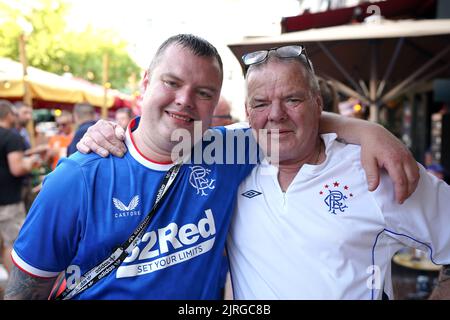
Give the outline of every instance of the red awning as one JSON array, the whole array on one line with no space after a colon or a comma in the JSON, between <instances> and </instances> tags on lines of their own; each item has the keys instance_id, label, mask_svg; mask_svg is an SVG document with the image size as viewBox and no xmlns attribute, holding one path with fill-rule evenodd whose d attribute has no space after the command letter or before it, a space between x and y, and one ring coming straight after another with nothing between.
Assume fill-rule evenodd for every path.
<instances>
[{"instance_id":1,"label":"red awning","mask_svg":"<svg viewBox=\"0 0 450 320\"><path fill-rule=\"evenodd\" d=\"M388 19L411 18L417 19L418 18L434 16L436 8L436 0L390 0L372 3L367 2L351 7L342 8L316 13L307 13L297 16L283 18L281 22L282 29L282 33L312 29L313 28L321 28L342 25L354 22L362 22L367 17L373 14L371 11L367 12L367 8L372 5L378 6L383 17Z\"/></svg>"}]
</instances>

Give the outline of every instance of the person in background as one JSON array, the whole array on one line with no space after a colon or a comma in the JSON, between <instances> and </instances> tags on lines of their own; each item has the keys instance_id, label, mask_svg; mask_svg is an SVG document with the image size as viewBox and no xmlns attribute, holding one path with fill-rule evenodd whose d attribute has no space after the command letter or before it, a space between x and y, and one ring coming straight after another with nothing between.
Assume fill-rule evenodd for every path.
<instances>
[{"instance_id":1,"label":"person in background","mask_svg":"<svg viewBox=\"0 0 450 320\"><path fill-rule=\"evenodd\" d=\"M425 152L424 156L424 160L423 164L426 168L434 163L434 161L432 153L431 148L428 148Z\"/></svg>"},{"instance_id":2,"label":"person in background","mask_svg":"<svg viewBox=\"0 0 450 320\"><path fill-rule=\"evenodd\" d=\"M76 104L74 108L74 118L75 122L78 127L77 131L75 133L74 137L69 145L67 149L67 156L69 156L77 151L76 145L83 136L87 131L89 127L96 123L95 117L96 119L95 111L92 105L82 103L84 104Z\"/></svg>"},{"instance_id":3,"label":"person in background","mask_svg":"<svg viewBox=\"0 0 450 320\"><path fill-rule=\"evenodd\" d=\"M437 163L433 163L427 166L426 165L427 172L435 176L439 179L444 180L445 178L445 171L442 165Z\"/></svg>"},{"instance_id":4,"label":"person in background","mask_svg":"<svg viewBox=\"0 0 450 320\"><path fill-rule=\"evenodd\" d=\"M211 126L213 127L218 126L224 126L232 124L234 122L232 117L231 114L231 106L229 102L222 96L221 96L217 105L214 110Z\"/></svg>"},{"instance_id":5,"label":"person in background","mask_svg":"<svg viewBox=\"0 0 450 320\"><path fill-rule=\"evenodd\" d=\"M45 144L41 144L33 147L31 144L31 141L29 133L27 129L27 125L33 119L32 112L32 108L23 102L20 101L13 104L16 116L16 121L13 130L17 132L24 140L25 146L26 147L25 156L29 156L38 154L42 156L49 150Z\"/></svg>"},{"instance_id":6,"label":"person in background","mask_svg":"<svg viewBox=\"0 0 450 320\"><path fill-rule=\"evenodd\" d=\"M12 267L12 261L10 255L13 243L23 223L25 216L25 207L21 196L22 182L23 177L30 173L33 167L39 164L39 158L35 156L28 157L24 156L26 146L23 138L13 129L16 121L16 114L13 105L8 101L4 100L0 100L0 242L2 242L1 255L3 263L7 271L10 272Z\"/></svg>"},{"instance_id":7,"label":"person in background","mask_svg":"<svg viewBox=\"0 0 450 320\"><path fill-rule=\"evenodd\" d=\"M50 138L48 143L51 151L51 161L50 166L52 170L54 170L60 158L67 156L67 149L71 142L73 138L73 121L72 114L67 111L63 111L61 115L55 119L58 129L58 133Z\"/></svg>"},{"instance_id":8,"label":"person in background","mask_svg":"<svg viewBox=\"0 0 450 320\"><path fill-rule=\"evenodd\" d=\"M339 108L338 110L339 101L339 97L335 87L334 86L332 82L319 77L317 77L321 95L323 100L323 111L331 112L339 114Z\"/></svg>"},{"instance_id":9,"label":"person in background","mask_svg":"<svg viewBox=\"0 0 450 320\"><path fill-rule=\"evenodd\" d=\"M26 149L30 149L31 147L31 143L29 134L27 130L27 126L28 124L32 119L32 108L23 102L19 101L14 104L17 116L16 120L15 129L21 135L24 140Z\"/></svg>"},{"instance_id":10,"label":"person in background","mask_svg":"<svg viewBox=\"0 0 450 320\"><path fill-rule=\"evenodd\" d=\"M368 115L368 108L362 105L362 104L358 99L351 97L348 100L344 101L338 103L338 109L340 114L347 117L362 119L367 119Z\"/></svg>"},{"instance_id":11,"label":"person in background","mask_svg":"<svg viewBox=\"0 0 450 320\"><path fill-rule=\"evenodd\" d=\"M24 141L25 149L24 156L34 156L35 159L38 155L42 160L46 158L48 153L49 149L47 144L41 144L36 146L32 146L30 136L27 127L28 123L32 120L32 108L28 105L23 102L19 101L14 104L15 112L17 116L16 119L15 125L13 129L22 137ZM31 172L22 178L22 199L24 203L26 212L30 209L32 203L35 197L35 193L33 191L33 178Z\"/></svg>"},{"instance_id":12,"label":"person in background","mask_svg":"<svg viewBox=\"0 0 450 320\"><path fill-rule=\"evenodd\" d=\"M132 120L133 116L132 110L128 108L120 108L122 109L118 109L115 114L115 120L125 131L130 121Z\"/></svg>"}]
</instances>

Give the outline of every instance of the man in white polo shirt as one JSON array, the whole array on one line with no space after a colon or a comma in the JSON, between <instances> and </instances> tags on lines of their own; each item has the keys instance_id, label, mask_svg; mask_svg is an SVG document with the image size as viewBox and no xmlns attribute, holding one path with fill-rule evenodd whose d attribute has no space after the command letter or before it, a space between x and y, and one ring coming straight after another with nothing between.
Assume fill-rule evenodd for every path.
<instances>
[{"instance_id":1,"label":"man in white polo shirt","mask_svg":"<svg viewBox=\"0 0 450 320\"><path fill-rule=\"evenodd\" d=\"M246 110L253 133L267 156L271 156L270 136L275 134L278 140L279 163L271 164L265 159L240 185L236 212L233 218L227 243L235 299L381 299L384 294L393 299L390 275L390 259L401 247L408 246L428 251L432 260L438 264L450 264L450 214L447 204L450 194L450 187L429 174L420 165L420 179L417 190L401 205L395 202L393 195L393 184L386 174L382 174L380 185L375 192L368 192L366 178L360 162L360 147L339 142L334 134L318 135L322 101L312 67L301 46L290 46L247 54L243 59L248 68L246 76L247 91ZM268 130L268 136L260 135L260 129Z\"/></svg>"}]
</instances>

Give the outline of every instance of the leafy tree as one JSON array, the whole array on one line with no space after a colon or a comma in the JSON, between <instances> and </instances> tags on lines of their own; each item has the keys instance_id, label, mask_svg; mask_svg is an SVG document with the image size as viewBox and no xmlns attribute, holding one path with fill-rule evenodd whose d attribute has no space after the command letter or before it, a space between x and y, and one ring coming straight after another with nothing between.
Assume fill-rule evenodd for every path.
<instances>
[{"instance_id":1,"label":"leafy tree","mask_svg":"<svg viewBox=\"0 0 450 320\"><path fill-rule=\"evenodd\" d=\"M0 56L10 57L15 60L19 60L18 38L23 31L23 27L20 23L32 26L32 32L27 35L27 56L29 65L51 72L59 74L69 72L78 77L97 83L102 85L103 56L106 52L109 57L109 81L113 88L124 89L127 84L129 76L134 73L138 74L140 69L127 53L127 43L111 32L103 30L94 30L91 26L80 32L76 33L67 31L65 18L70 8L68 4L62 0L40 0L34 1L30 4L30 0L3 0L0 4Z\"/></svg>"}]
</instances>

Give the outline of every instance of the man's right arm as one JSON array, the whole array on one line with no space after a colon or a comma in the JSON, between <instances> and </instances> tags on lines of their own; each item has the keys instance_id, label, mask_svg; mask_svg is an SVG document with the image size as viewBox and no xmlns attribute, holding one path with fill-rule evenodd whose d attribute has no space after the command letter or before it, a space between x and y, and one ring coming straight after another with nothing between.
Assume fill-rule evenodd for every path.
<instances>
[{"instance_id":1,"label":"man's right arm","mask_svg":"<svg viewBox=\"0 0 450 320\"><path fill-rule=\"evenodd\" d=\"M31 276L14 266L10 273L7 287L6 287L4 299L7 300L44 300L48 299L50 293L56 278L39 278Z\"/></svg>"},{"instance_id":2,"label":"man's right arm","mask_svg":"<svg viewBox=\"0 0 450 320\"><path fill-rule=\"evenodd\" d=\"M88 189L85 176L80 164L69 158L62 160L57 168L45 178L42 189L29 212L14 244L12 255L15 266L10 273L10 277L6 292L6 299L47 299L57 276L70 265L76 255L84 225L80 222L85 221L90 203L88 199Z\"/></svg>"},{"instance_id":3,"label":"man's right arm","mask_svg":"<svg viewBox=\"0 0 450 320\"><path fill-rule=\"evenodd\" d=\"M15 151L7 154L7 158L9 169L12 175L16 177L20 177L29 174L32 170L32 169L35 164L39 165L39 157L35 156L25 157L23 151Z\"/></svg>"},{"instance_id":4,"label":"man's right arm","mask_svg":"<svg viewBox=\"0 0 450 320\"><path fill-rule=\"evenodd\" d=\"M25 156L25 147L23 139L20 135L10 132L7 142L5 150L7 157L7 161L9 170L11 174L15 177L20 177L26 175L30 173L32 169L34 164L39 165L39 155Z\"/></svg>"}]
</instances>

